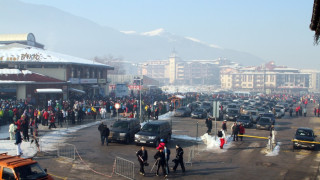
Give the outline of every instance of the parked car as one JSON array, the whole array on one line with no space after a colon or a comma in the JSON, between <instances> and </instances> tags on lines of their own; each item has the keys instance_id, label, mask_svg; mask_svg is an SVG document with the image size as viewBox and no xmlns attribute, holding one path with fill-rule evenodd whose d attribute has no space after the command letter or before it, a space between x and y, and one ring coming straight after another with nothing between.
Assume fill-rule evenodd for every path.
<instances>
[{"instance_id":1,"label":"parked car","mask_svg":"<svg viewBox=\"0 0 320 180\"><path fill-rule=\"evenodd\" d=\"M275 118L282 118L283 116L283 114L280 108L275 108L275 112L276 112Z\"/></svg>"},{"instance_id":2,"label":"parked car","mask_svg":"<svg viewBox=\"0 0 320 180\"><path fill-rule=\"evenodd\" d=\"M47 180L54 180L51 176L47 174L47 170L41 168L37 161L33 160L30 158L26 159L19 156L13 156L9 155L6 153L1 153L0 156L0 179L13 180L21 180L25 179L40 180L46 179Z\"/></svg>"},{"instance_id":3,"label":"parked car","mask_svg":"<svg viewBox=\"0 0 320 180\"><path fill-rule=\"evenodd\" d=\"M226 120L227 120L230 121L228 120L236 121L236 119L240 116L240 112L239 109L230 108L229 110L228 108L228 111L226 115Z\"/></svg>"},{"instance_id":4,"label":"parked car","mask_svg":"<svg viewBox=\"0 0 320 180\"><path fill-rule=\"evenodd\" d=\"M176 109L174 113L174 116L177 117L187 117L191 115L191 109L187 107L181 107L177 109Z\"/></svg>"},{"instance_id":5,"label":"parked car","mask_svg":"<svg viewBox=\"0 0 320 180\"><path fill-rule=\"evenodd\" d=\"M262 114L261 117L270 117L272 121L272 125L276 124L275 123L275 117L273 113L264 113L266 114Z\"/></svg>"},{"instance_id":6,"label":"parked car","mask_svg":"<svg viewBox=\"0 0 320 180\"><path fill-rule=\"evenodd\" d=\"M312 141L312 142L316 141L316 135L314 135L314 131L310 128L307 128L301 127L299 128L298 128L294 136L294 140L307 141ZM313 150L317 148L316 144L311 143L301 142L294 141L293 144L293 149L300 148L306 148L313 149Z\"/></svg>"},{"instance_id":7,"label":"parked car","mask_svg":"<svg viewBox=\"0 0 320 180\"><path fill-rule=\"evenodd\" d=\"M249 128L253 126L252 120L250 115L240 115L237 119L236 121L242 123L244 127Z\"/></svg>"},{"instance_id":8,"label":"parked car","mask_svg":"<svg viewBox=\"0 0 320 180\"><path fill-rule=\"evenodd\" d=\"M229 109L238 109L239 107L237 104L233 103L229 104L228 103L226 111L228 114Z\"/></svg>"},{"instance_id":9,"label":"parked car","mask_svg":"<svg viewBox=\"0 0 320 180\"><path fill-rule=\"evenodd\" d=\"M256 125L256 129L263 129L270 130L272 125L272 119L269 117L261 117L257 123Z\"/></svg>"},{"instance_id":10,"label":"parked car","mask_svg":"<svg viewBox=\"0 0 320 180\"><path fill-rule=\"evenodd\" d=\"M207 117L207 111L205 109L201 108L198 108L192 112L191 115L192 118L198 118L202 119Z\"/></svg>"},{"instance_id":11,"label":"parked car","mask_svg":"<svg viewBox=\"0 0 320 180\"><path fill-rule=\"evenodd\" d=\"M209 102L202 102L200 107L204 109L208 112L210 112L212 109L212 104Z\"/></svg>"},{"instance_id":12,"label":"parked car","mask_svg":"<svg viewBox=\"0 0 320 180\"><path fill-rule=\"evenodd\" d=\"M258 111L254 110L249 110L248 113L248 115L251 115L252 121L252 123L256 124L260 117Z\"/></svg>"},{"instance_id":13,"label":"parked car","mask_svg":"<svg viewBox=\"0 0 320 180\"><path fill-rule=\"evenodd\" d=\"M111 142L124 142L128 144L129 143L134 139L134 135L139 131L141 127L139 119L131 118L133 119L121 119L113 124L110 130L110 133L108 137L108 141Z\"/></svg>"},{"instance_id":14,"label":"parked car","mask_svg":"<svg viewBox=\"0 0 320 180\"><path fill-rule=\"evenodd\" d=\"M136 135L135 133L135 141L136 145L144 144L149 145L151 145L157 147L159 144L161 139L164 139L167 143L171 138L172 132L172 128L169 123L168 121L151 121L147 123L146 123L142 128Z\"/></svg>"}]
</instances>

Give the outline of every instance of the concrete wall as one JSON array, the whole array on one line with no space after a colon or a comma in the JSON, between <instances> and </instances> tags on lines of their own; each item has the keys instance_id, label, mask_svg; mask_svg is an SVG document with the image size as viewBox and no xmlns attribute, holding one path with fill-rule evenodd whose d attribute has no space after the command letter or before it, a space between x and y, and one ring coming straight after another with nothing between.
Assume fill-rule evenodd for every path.
<instances>
[{"instance_id":1,"label":"concrete wall","mask_svg":"<svg viewBox=\"0 0 320 180\"><path fill-rule=\"evenodd\" d=\"M23 99L23 100L26 99L26 85L18 85L17 88L17 98L18 100Z\"/></svg>"}]
</instances>

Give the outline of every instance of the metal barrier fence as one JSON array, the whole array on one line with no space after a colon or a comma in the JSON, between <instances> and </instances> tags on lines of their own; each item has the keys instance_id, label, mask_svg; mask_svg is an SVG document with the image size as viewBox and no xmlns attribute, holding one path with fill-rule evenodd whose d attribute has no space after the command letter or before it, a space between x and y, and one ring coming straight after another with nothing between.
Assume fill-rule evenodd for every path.
<instances>
[{"instance_id":1,"label":"metal barrier fence","mask_svg":"<svg viewBox=\"0 0 320 180\"><path fill-rule=\"evenodd\" d=\"M192 161L194 157L195 153L195 146L193 146L189 148L189 150L187 162L184 163L186 164L190 164L192 167Z\"/></svg>"},{"instance_id":2,"label":"metal barrier fence","mask_svg":"<svg viewBox=\"0 0 320 180\"><path fill-rule=\"evenodd\" d=\"M134 162L130 161L120 157L116 157L115 162L115 174L122 176L129 179L134 180L134 173L135 175L134 168Z\"/></svg>"},{"instance_id":3,"label":"metal barrier fence","mask_svg":"<svg viewBox=\"0 0 320 180\"><path fill-rule=\"evenodd\" d=\"M74 145L65 143L66 144L58 144L57 153L58 157L62 157L71 159L75 160L76 149Z\"/></svg>"}]
</instances>

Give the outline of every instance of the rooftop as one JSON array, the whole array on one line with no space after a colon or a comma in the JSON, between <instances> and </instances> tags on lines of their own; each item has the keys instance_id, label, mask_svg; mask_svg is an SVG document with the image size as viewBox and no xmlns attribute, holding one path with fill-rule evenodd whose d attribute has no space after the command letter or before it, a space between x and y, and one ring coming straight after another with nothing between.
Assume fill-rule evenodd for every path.
<instances>
[{"instance_id":1,"label":"rooftop","mask_svg":"<svg viewBox=\"0 0 320 180\"><path fill-rule=\"evenodd\" d=\"M60 64L73 64L86 65L103 67L109 69L113 69L113 67L103 64L92 61L94 60L89 60L58 53L31 46L24 45L16 43L8 45L0 46L0 61L3 62L10 62L31 63L36 63L43 62L41 63Z\"/></svg>"}]
</instances>

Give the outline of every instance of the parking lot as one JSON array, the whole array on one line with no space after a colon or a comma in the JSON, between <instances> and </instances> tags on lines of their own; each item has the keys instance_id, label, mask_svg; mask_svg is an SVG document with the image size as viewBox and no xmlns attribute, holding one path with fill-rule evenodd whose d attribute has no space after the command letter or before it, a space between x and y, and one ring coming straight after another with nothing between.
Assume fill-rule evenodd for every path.
<instances>
[{"instance_id":1,"label":"parking lot","mask_svg":"<svg viewBox=\"0 0 320 180\"><path fill-rule=\"evenodd\" d=\"M267 140L252 138L246 138L242 141L235 142L231 141L228 142L229 148L221 150L217 148L207 149L205 144L201 144L196 147L195 155L192 166L188 165L185 167L187 172L183 174L179 168L176 173L170 173L168 179L194 179L198 178L207 179L232 179L242 177L239 179L253 179L258 177L261 179L313 179L318 177L318 171L320 159L320 155L318 151L312 151L303 149L293 150L291 141L295 132L298 127L310 127L314 129L316 134L320 135L319 117L313 117L311 105L308 110L308 117L297 117L289 118L288 113L282 118L276 120L277 142L281 144L279 154L274 156L266 156L266 148ZM154 162L153 156L156 151L154 147L147 147L150 166L146 167L146 176L144 177L138 174L139 167L135 154L139 147L134 144L110 143L109 146L101 146L99 134L96 126L77 131L75 136L66 142L75 145L83 161L78 158L74 161L70 161L62 158L57 158L54 152L36 158L43 166L48 168L50 173L57 176L56 178L81 179L105 179L112 174L114 161L115 157L118 156L129 160L135 162L135 179L139 179L162 178L155 176L155 171L150 172L152 166ZM172 152L171 159L175 156L174 148L175 144L179 144L184 148L185 152L184 158L187 159L189 148L196 144L193 140L196 136L198 121L198 127L199 137L206 132L205 119L193 119L189 117L172 117L167 120L172 121L173 129L173 137L182 138L170 140L169 146ZM246 135L268 137L270 132L266 130L257 130L253 127L246 129ZM123 179L121 176L113 175L112 179ZM228 130L227 134L230 134L230 127L232 122L228 122ZM221 121L217 121L217 127L221 129ZM96 173L100 172L108 176L106 176ZM213 134L215 126L213 122ZM174 164L170 162L171 168Z\"/></svg>"}]
</instances>

